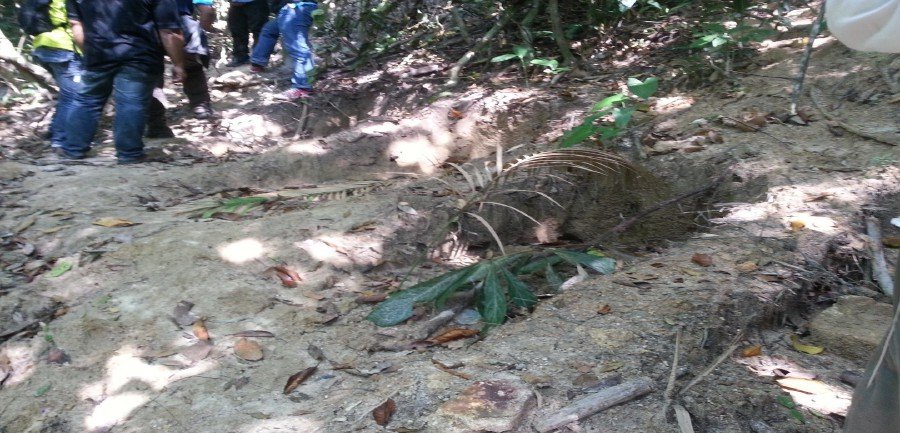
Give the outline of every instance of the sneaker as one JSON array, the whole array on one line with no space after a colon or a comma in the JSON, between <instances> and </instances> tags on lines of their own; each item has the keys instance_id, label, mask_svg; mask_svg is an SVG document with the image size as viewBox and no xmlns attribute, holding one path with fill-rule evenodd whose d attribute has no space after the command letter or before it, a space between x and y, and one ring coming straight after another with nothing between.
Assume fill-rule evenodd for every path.
<instances>
[{"instance_id":1,"label":"sneaker","mask_svg":"<svg viewBox=\"0 0 900 433\"><path fill-rule=\"evenodd\" d=\"M266 68L263 66L257 64L251 63L250 71L253 73L259 74L265 72Z\"/></svg>"},{"instance_id":2,"label":"sneaker","mask_svg":"<svg viewBox=\"0 0 900 433\"><path fill-rule=\"evenodd\" d=\"M240 59L238 58L234 58L226 64L226 66L232 68L241 66L249 63L250 62L248 58L244 58Z\"/></svg>"},{"instance_id":3,"label":"sneaker","mask_svg":"<svg viewBox=\"0 0 900 433\"><path fill-rule=\"evenodd\" d=\"M202 103L192 108L193 118L202 120L211 118L214 114L214 110L213 110L208 102L206 103Z\"/></svg>"},{"instance_id":4,"label":"sneaker","mask_svg":"<svg viewBox=\"0 0 900 433\"><path fill-rule=\"evenodd\" d=\"M310 98L313 92L307 89L293 88L275 96L275 99L293 101Z\"/></svg>"},{"instance_id":5,"label":"sneaker","mask_svg":"<svg viewBox=\"0 0 900 433\"><path fill-rule=\"evenodd\" d=\"M164 125L155 125L151 126L148 126L146 131L144 135L145 138L174 138L175 136L174 132L168 126Z\"/></svg>"}]
</instances>

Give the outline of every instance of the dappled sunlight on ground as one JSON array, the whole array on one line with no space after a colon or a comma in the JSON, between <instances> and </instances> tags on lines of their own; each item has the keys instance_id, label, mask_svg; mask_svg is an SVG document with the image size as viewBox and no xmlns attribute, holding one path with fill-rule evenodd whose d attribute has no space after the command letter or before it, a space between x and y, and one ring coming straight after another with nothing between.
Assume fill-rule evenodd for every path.
<instances>
[{"instance_id":1,"label":"dappled sunlight on ground","mask_svg":"<svg viewBox=\"0 0 900 433\"><path fill-rule=\"evenodd\" d=\"M389 154L400 167L409 168L417 168L427 174L434 173L441 161L445 160L450 155L447 149L439 147L426 136L422 134L417 134L411 137L398 139L392 142L388 150Z\"/></svg>"},{"instance_id":2,"label":"dappled sunlight on ground","mask_svg":"<svg viewBox=\"0 0 900 433\"><path fill-rule=\"evenodd\" d=\"M243 433L268 433L281 432L304 433L324 433L322 422L313 419L307 416L299 416L286 419L266 420L255 422L239 431Z\"/></svg>"},{"instance_id":3,"label":"dappled sunlight on ground","mask_svg":"<svg viewBox=\"0 0 900 433\"><path fill-rule=\"evenodd\" d=\"M8 359L11 370L11 374L3 383L6 388L24 382L33 375L37 365L36 359L38 355L36 349L24 343L7 343L0 349L0 359Z\"/></svg>"},{"instance_id":4,"label":"dappled sunlight on ground","mask_svg":"<svg viewBox=\"0 0 900 433\"><path fill-rule=\"evenodd\" d=\"M179 369L149 363L142 357L147 356L143 350L131 345L121 347L107 362L105 377L99 381L83 386L78 394L80 399L99 402L85 419L85 426L90 430L111 427L127 419L132 412L151 400L152 396L147 393L124 390L131 384L143 389L145 387L133 382L139 382L155 391L161 391L167 386L177 381L213 370L219 364L211 360L203 360L190 367Z\"/></svg>"},{"instance_id":5,"label":"dappled sunlight on ground","mask_svg":"<svg viewBox=\"0 0 900 433\"><path fill-rule=\"evenodd\" d=\"M287 153L309 155L322 155L328 152L317 140L305 140L295 142L286 146L283 150Z\"/></svg>"},{"instance_id":6,"label":"dappled sunlight on ground","mask_svg":"<svg viewBox=\"0 0 900 433\"><path fill-rule=\"evenodd\" d=\"M779 356L769 356L761 355L747 358L737 358L736 362L745 366L750 372L763 377L776 377L775 371L788 372L790 377L781 377L779 384L784 392L788 393L796 404L823 415L833 414L846 415L849 408L853 391L846 388L832 386L816 379L806 369L792 361Z\"/></svg>"},{"instance_id":7,"label":"dappled sunlight on ground","mask_svg":"<svg viewBox=\"0 0 900 433\"><path fill-rule=\"evenodd\" d=\"M243 264L263 257L266 253L266 249L260 241L250 238L247 238L222 245L218 248L219 255L222 259L233 264Z\"/></svg>"},{"instance_id":8,"label":"dappled sunlight on ground","mask_svg":"<svg viewBox=\"0 0 900 433\"><path fill-rule=\"evenodd\" d=\"M373 266L378 264L382 261L383 247L381 240L354 235L327 234L295 243L296 247L303 250L315 260L322 261L337 267L356 266Z\"/></svg>"}]
</instances>

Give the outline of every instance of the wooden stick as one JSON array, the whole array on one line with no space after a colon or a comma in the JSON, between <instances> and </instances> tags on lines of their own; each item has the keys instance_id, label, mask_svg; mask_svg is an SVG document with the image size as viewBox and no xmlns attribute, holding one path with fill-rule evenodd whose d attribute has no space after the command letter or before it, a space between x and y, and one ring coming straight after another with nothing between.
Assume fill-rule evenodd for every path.
<instances>
[{"instance_id":1,"label":"wooden stick","mask_svg":"<svg viewBox=\"0 0 900 433\"><path fill-rule=\"evenodd\" d=\"M512 13L508 11L502 15L500 20L480 39L476 45L462 56L451 69L450 73L450 77L444 87L455 87L459 82L459 75L462 69L470 62L477 52L481 51L487 44L493 41L497 33L510 21Z\"/></svg>"},{"instance_id":2,"label":"wooden stick","mask_svg":"<svg viewBox=\"0 0 900 433\"><path fill-rule=\"evenodd\" d=\"M677 376L681 340L683 332L683 327L679 326L677 329L675 339L675 349L669 378L664 395L665 402L662 414L665 417L670 406L674 395L674 387Z\"/></svg>"},{"instance_id":3,"label":"wooden stick","mask_svg":"<svg viewBox=\"0 0 900 433\"><path fill-rule=\"evenodd\" d=\"M797 115L797 103L801 94L813 47L814 42L821 30L821 25L824 20L825 8L825 2L823 2L820 7L816 20L812 24L809 36L801 62L799 73L795 79L791 98L790 115Z\"/></svg>"},{"instance_id":4,"label":"wooden stick","mask_svg":"<svg viewBox=\"0 0 900 433\"><path fill-rule=\"evenodd\" d=\"M685 394L688 391L695 385L701 381L714 370L737 349L741 340L743 337L743 329L734 339L730 347L725 350L719 357L702 372L697 376L681 390L679 391L679 395Z\"/></svg>"},{"instance_id":5,"label":"wooden stick","mask_svg":"<svg viewBox=\"0 0 900 433\"><path fill-rule=\"evenodd\" d=\"M837 126L847 131L860 137L872 140L877 142L894 146L900 145L900 142L895 141L886 134L882 135L866 131L862 128L844 121L839 118L835 115L826 110L825 104L820 100L822 99L821 90L813 86L809 87L810 98L813 104L826 119L832 122Z\"/></svg>"},{"instance_id":6,"label":"wooden stick","mask_svg":"<svg viewBox=\"0 0 900 433\"><path fill-rule=\"evenodd\" d=\"M601 239L607 235L621 233L628 229L642 218L659 210L683 200L706 192L716 188L728 178L732 174L731 171L726 171L709 184L700 188L681 194L653 205L633 216L623 221L608 231ZM599 243L599 240L591 243L594 244Z\"/></svg>"},{"instance_id":7,"label":"wooden stick","mask_svg":"<svg viewBox=\"0 0 900 433\"><path fill-rule=\"evenodd\" d=\"M626 402L651 392L653 382L648 378L640 378L598 392L578 399L558 412L535 423L534 428L541 433L545 433L560 428L588 417L618 404Z\"/></svg>"},{"instance_id":8,"label":"wooden stick","mask_svg":"<svg viewBox=\"0 0 900 433\"><path fill-rule=\"evenodd\" d=\"M882 244L882 238L879 226L879 222L877 218L870 216L866 218L867 235L870 239L869 245L872 255L873 277L878 284L884 294L894 299L894 293L895 289L893 281L887 265Z\"/></svg>"}]
</instances>

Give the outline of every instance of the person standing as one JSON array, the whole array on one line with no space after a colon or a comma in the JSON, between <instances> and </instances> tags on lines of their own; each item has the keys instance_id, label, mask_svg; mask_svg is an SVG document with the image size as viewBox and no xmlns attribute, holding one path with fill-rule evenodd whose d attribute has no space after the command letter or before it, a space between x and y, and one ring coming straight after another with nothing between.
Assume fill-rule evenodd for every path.
<instances>
[{"instance_id":1,"label":"person standing","mask_svg":"<svg viewBox=\"0 0 900 433\"><path fill-rule=\"evenodd\" d=\"M211 106L211 101L207 79L204 69L208 67L210 58L208 40L206 32L213 30L212 25L215 19L215 13L213 0L176 0L185 44L185 57L183 90L188 99L188 104L195 119L207 119L213 116L214 112ZM168 138L174 136L166 121L165 104L166 100L163 90L164 79L161 74L157 80L148 108L148 117L145 138ZM195 9L201 20L194 19Z\"/></svg>"},{"instance_id":2,"label":"person standing","mask_svg":"<svg viewBox=\"0 0 900 433\"><path fill-rule=\"evenodd\" d=\"M35 36L32 43L33 48L32 55L35 60L49 71L59 87L58 99L50 125L50 141L52 148L61 148L66 139L65 126L66 119L73 105L75 97L82 88L82 76L83 69L80 55L76 50L72 32L68 24L66 9L66 0L52 0L49 5L49 16L53 29Z\"/></svg>"},{"instance_id":3,"label":"person standing","mask_svg":"<svg viewBox=\"0 0 900 433\"><path fill-rule=\"evenodd\" d=\"M249 36L252 32L253 38L253 46L255 47L259 41L261 30L268 18L269 10L266 0L231 0L227 17L227 22L233 41L233 47L232 60L225 66L236 67L249 63L249 55L250 51Z\"/></svg>"},{"instance_id":4,"label":"person standing","mask_svg":"<svg viewBox=\"0 0 900 433\"><path fill-rule=\"evenodd\" d=\"M312 14L317 8L317 2L310 0L295 1L291 0L279 0L272 4L278 8L277 18L264 26L260 36L260 41L254 49L251 58L251 71L258 73L264 71L278 39L281 35L283 46L292 63L293 69L291 84L292 88L280 94L276 98L291 101L310 97L314 91L308 76L315 66L311 45L309 39L309 32L313 22Z\"/></svg>"},{"instance_id":5,"label":"person standing","mask_svg":"<svg viewBox=\"0 0 900 433\"><path fill-rule=\"evenodd\" d=\"M147 107L155 79L164 69L164 50L173 61L172 76L176 83L184 80L184 43L176 0L68 0L68 15L75 42L82 52L85 70L82 76L83 88L76 98L66 121L66 139L62 148L62 157L68 159L81 159L86 157L91 145L102 109L112 93L116 109L113 130L117 158L120 165L147 161L142 138L147 116Z\"/></svg>"}]
</instances>

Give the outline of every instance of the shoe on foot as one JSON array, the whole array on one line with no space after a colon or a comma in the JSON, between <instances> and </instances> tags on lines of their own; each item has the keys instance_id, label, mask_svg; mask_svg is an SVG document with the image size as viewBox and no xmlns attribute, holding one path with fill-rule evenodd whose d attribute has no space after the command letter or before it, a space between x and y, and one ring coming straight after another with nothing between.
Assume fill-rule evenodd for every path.
<instances>
[{"instance_id":1,"label":"shoe on foot","mask_svg":"<svg viewBox=\"0 0 900 433\"><path fill-rule=\"evenodd\" d=\"M250 62L248 58L234 58L226 64L226 66L232 68L241 66L249 63Z\"/></svg>"},{"instance_id":2,"label":"shoe on foot","mask_svg":"<svg viewBox=\"0 0 900 433\"><path fill-rule=\"evenodd\" d=\"M253 73L259 74L265 72L266 68L263 66L257 64L251 63L250 71Z\"/></svg>"},{"instance_id":3,"label":"shoe on foot","mask_svg":"<svg viewBox=\"0 0 900 433\"><path fill-rule=\"evenodd\" d=\"M148 126L144 136L146 138L174 138L175 136L174 132L168 126L164 125L154 125Z\"/></svg>"},{"instance_id":4,"label":"shoe on foot","mask_svg":"<svg viewBox=\"0 0 900 433\"><path fill-rule=\"evenodd\" d=\"M293 88L275 96L275 99L293 101L310 98L313 92L307 89Z\"/></svg>"},{"instance_id":5,"label":"shoe on foot","mask_svg":"<svg viewBox=\"0 0 900 433\"><path fill-rule=\"evenodd\" d=\"M214 115L214 111L211 107L209 103L202 103L192 108L193 118L202 120L208 119Z\"/></svg>"},{"instance_id":6,"label":"shoe on foot","mask_svg":"<svg viewBox=\"0 0 900 433\"><path fill-rule=\"evenodd\" d=\"M128 158L118 158L117 164L122 165L127 165L151 162L170 162L173 160L172 156L165 153L162 149L155 148L147 150L145 154L138 157Z\"/></svg>"}]
</instances>

